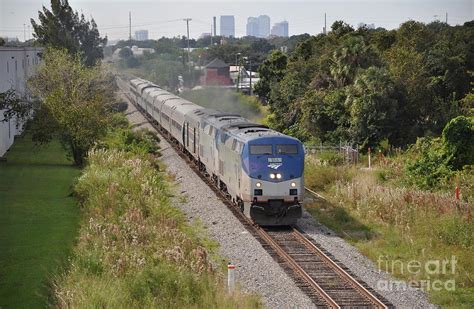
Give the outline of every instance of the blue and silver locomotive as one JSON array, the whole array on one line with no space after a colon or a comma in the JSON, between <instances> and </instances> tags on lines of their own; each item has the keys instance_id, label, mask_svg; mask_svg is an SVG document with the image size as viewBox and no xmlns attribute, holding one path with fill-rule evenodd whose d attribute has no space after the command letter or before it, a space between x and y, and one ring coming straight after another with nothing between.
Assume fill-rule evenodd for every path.
<instances>
[{"instance_id":1,"label":"blue and silver locomotive","mask_svg":"<svg viewBox=\"0 0 474 309\"><path fill-rule=\"evenodd\" d=\"M270 129L263 125L252 123L238 115L220 112L202 107L168 92L150 82L140 79L132 79L130 83L130 95L133 101L161 128L162 132L170 137L199 167L201 171L210 177L221 190L225 192L234 203L238 205L244 214L260 225L293 225L302 214L301 204L304 192L303 172L304 168L304 151L302 143L298 140Z\"/></svg>"}]
</instances>

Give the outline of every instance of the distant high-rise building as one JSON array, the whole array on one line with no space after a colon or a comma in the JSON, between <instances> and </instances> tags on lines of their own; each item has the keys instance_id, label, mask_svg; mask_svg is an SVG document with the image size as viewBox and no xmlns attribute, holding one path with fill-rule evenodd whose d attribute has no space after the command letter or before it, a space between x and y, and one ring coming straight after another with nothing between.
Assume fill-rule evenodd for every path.
<instances>
[{"instance_id":1,"label":"distant high-rise building","mask_svg":"<svg viewBox=\"0 0 474 309\"><path fill-rule=\"evenodd\" d=\"M261 15L258 17L248 17L247 22L247 36L252 36L261 38L265 38L269 37L270 33L270 17L266 15Z\"/></svg>"},{"instance_id":2,"label":"distant high-rise building","mask_svg":"<svg viewBox=\"0 0 474 309\"><path fill-rule=\"evenodd\" d=\"M288 22L286 21L281 21L283 22L275 23L271 30L271 36L288 37L289 35L288 27L289 29Z\"/></svg>"},{"instance_id":3,"label":"distant high-rise building","mask_svg":"<svg viewBox=\"0 0 474 309\"><path fill-rule=\"evenodd\" d=\"M259 29L259 27L258 18L254 17L248 17L247 21L246 30L246 35L249 36L258 37Z\"/></svg>"},{"instance_id":4,"label":"distant high-rise building","mask_svg":"<svg viewBox=\"0 0 474 309\"><path fill-rule=\"evenodd\" d=\"M262 38L266 38L269 37L270 33L270 17L266 15L260 15L258 18L258 24L259 28L258 33L258 37Z\"/></svg>"},{"instance_id":5,"label":"distant high-rise building","mask_svg":"<svg viewBox=\"0 0 474 309\"><path fill-rule=\"evenodd\" d=\"M222 15L224 16L220 16L220 35L224 37L235 37L235 20L233 15Z\"/></svg>"},{"instance_id":6,"label":"distant high-rise building","mask_svg":"<svg viewBox=\"0 0 474 309\"><path fill-rule=\"evenodd\" d=\"M135 31L135 40L139 41L143 41L148 40L148 30L137 30L139 31Z\"/></svg>"}]
</instances>

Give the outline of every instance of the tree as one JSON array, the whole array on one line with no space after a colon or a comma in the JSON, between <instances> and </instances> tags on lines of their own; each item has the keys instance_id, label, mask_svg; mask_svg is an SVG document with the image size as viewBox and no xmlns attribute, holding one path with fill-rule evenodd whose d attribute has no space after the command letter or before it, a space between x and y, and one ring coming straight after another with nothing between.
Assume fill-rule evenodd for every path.
<instances>
[{"instance_id":1,"label":"tree","mask_svg":"<svg viewBox=\"0 0 474 309\"><path fill-rule=\"evenodd\" d=\"M3 118L2 122L8 121L16 116L18 120L19 119L24 120L31 114L32 103L24 100L20 100L13 89L10 89L5 92L0 94L0 110L3 110Z\"/></svg>"},{"instance_id":2,"label":"tree","mask_svg":"<svg viewBox=\"0 0 474 309\"><path fill-rule=\"evenodd\" d=\"M123 59L127 59L131 57L133 57L133 53L131 49L128 47L123 47L119 52L119 56Z\"/></svg>"},{"instance_id":3,"label":"tree","mask_svg":"<svg viewBox=\"0 0 474 309\"><path fill-rule=\"evenodd\" d=\"M1 36L0 38L0 46L4 46L6 42L5 41Z\"/></svg>"},{"instance_id":4,"label":"tree","mask_svg":"<svg viewBox=\"0 0 474 309\"><path fill-rule=\"evenodd\" d=\"M328 142L336 144L342 140L346 141L349 139L348 130L349 128L350 114L345 105L345 101L347 96L345 88L333 91L322 91L312 90L308 91L302 99L303 119L303 123L306 129L312 136L317 138L322 142Z\"/></svg>"},{"instance_id":5,"label":"tree","mask_svg":"<svg viewBox=\"0 0 474 309\"><path fill-rule=\"evenodd\" d=\"M343 44L334 51L330 69L333 77L338 87L342 87L352 83L356 71L360 68L366 68L371 64L375 63L377 57L362 37L356 36L358 37L351 37L344 41Z\"/></svg>"},{"instance_id":6,"label":"tree","mask_svg":"<svg viewBox=\"0 0 474 309\"><path fill-rule=\"evenodd\" d=\"M270 93L272 84L280 82L284 76L286 72L287 60L287 56L280 51L273 51L263 63L259 66L258 71L260 79L255 85L255 92L260 98L264 100L268 100Z\"/></svg>"},{"instance_id":7,"label":"tree","mask_svg":"<svg viewBox=\"0 0 474 309\"><path fill-rule=\"evenodd\" d=\"M363 148L376 146L381 140L386 138L390 140L393 134L399 130L396 124L398 105L397 94L394 82L391 79L387 70L375 67L371 67L367 69L360 71L355 80L353 85L349 88L346 103L350 110L351 117L350 124L350 131L352 139L362 146Z\"/></svg>"},{"instance_id":8,"label":"tree","mask_svg":"<svg viewBox=\"0 0 474 309\"><path fill-rule=\"evenodd\" d=\"M88 66L93 66L99 59L103 58L103 48L107 42L107 38L101 38L95 22L93 18L89 21L85 19L84 15L79 16L79 13L73 11L67 0L51 0L51 11L43 6L43 12L39 11L39 24L32 19L30 20L34 30L33 35L41 45L57 48L63 48L73 55L79 53L84 64Z\"/></svg>"},{"instance_id":9,"label":"tree","mask_svg":"<svg viewBox=\"0 0 474 309\"><path fill-rule=\"evenodd\" d=\"M266 54L267 53L276 48L275 47L272 43L271 45L267 39L257 39L250 44L250 48L253 52Z\"/></svg>"},{"instance_id":10,"label":"tree","mask_svg":"<svg viewBox=\"0 0 474 309\"><path fill-rule=\"evenodd\" d=\"M76 165L82 165L89 149L105 134L108 128L113 100L113 82L100 66L88 67L81 63L79 55L72 56L65 50L47 49L43 55L43 62L38 68L37 74L29 82L34 92L42 101L34 123L34 135L37 141L44 142L50 141L55 133L60 132L63 143L71 153Z\"/></svg>"},{"instance_id":11,"label":"tree","mask_svg":"<svg viewBox=\"0 0 474 309\"><path fill-rule=\"evenodd\" d=\"M417 136L422 135L430 130L433 117L436 111L433 100L433 94L429 86L429 77L423 55L415 50L413 47L407 47L395 46L384 53L384 57L393 80L402 88L405 95L406 104L400 106L402 110L400 112L405 116L400 118L401 130L405 130L410 127L410 132L407 136L411 141L415 141Z\"/></svg>"},{"instance_id":12,"label":"tree","mask_svg":"<svg viewBox=\"0 0 474 309\"><path fill-rule=\"evenodd\" d=\"M342 21L336 21L332 24L331 29L331 34L336 35L334 36L340 37L346 34L354 31L354 28L348 24Z\"/></svg>"},{"instance_id":13,"label":"tree","mask_svg":"<svg viewBox=\"0 0 474 309\"><path fill-rule=\"evenodd\" d=\"M474 82L471 82L471 88L470 92L466 94L466 95L461 101L461 105L463 113L469 116L474 117ZM474 72L469 70L468 74L472 77L470 78L474 77Z\"/></svg>"}]
</instances>

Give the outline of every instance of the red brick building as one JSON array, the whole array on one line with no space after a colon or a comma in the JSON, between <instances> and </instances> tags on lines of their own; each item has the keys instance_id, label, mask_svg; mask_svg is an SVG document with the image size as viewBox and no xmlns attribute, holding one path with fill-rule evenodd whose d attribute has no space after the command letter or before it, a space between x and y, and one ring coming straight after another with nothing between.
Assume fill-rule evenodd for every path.
<instances>
[{"instance_id":1,"label":"red brick building","mask_svg":"<svg viewBox=\"0 0 474 309\"><path fill-rule=\"evenodd\" d=\"M233 85L229 72L229 65L223 61L217 58L216 58L206 66L205 75L203 76L202 83L204 85Z\"/></svg>"}]
</instances>

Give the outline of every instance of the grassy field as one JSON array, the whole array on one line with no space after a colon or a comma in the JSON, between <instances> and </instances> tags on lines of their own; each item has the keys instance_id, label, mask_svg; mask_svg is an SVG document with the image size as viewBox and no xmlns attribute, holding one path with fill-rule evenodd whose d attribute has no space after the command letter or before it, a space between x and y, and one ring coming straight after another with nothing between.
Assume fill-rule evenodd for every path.
<instances>
[{"instance_id":1,"label":"grassy field","mask_svg":"<svg viewBox=\"0 0 474 309\"><path fill-rule=\"evenodd\" d=\"M322 166L308 160L305 172L307 185L323 194L329 201L317 200L305 206L316 219L330 228L355 246L365 255L372 259L378 267L427 291L432 302L447 308L472 308L474 304L474 227L471 216L474 206L461 200L456 207L453 193L433 192L424 191L397 185L388 180L385 171L376 167L371 170L348 166ZM445 262L447 267L437 267Z\"/></svg>"},{"instance_id":2,"label":"grassy field","mask_svg":"<svg viewBox=\"0 0 474 309\"><path fill-rule=\"evenodd\" d=\"M48 283L50 278L56 274L65 261L77 234L79 211L75 204L74 198L70 196L72 184L81 171L73 166L66 158L65 153L58 142L54 142L47 146L35 147L29 136L17 138L13 146L7 155L7 162L0 162L0 308L32 308L45 307L48 303Z\"/></svg>"}]
</instances>

